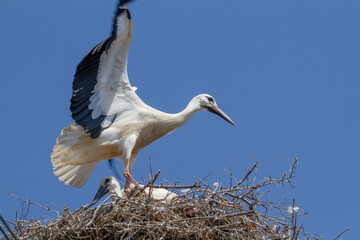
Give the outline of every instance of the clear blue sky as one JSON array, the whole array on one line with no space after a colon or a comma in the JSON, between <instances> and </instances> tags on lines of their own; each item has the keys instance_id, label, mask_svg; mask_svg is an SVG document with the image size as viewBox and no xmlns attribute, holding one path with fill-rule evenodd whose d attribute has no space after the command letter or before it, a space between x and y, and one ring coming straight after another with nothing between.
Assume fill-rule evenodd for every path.
<instances>
[{"instance_id":1,"label":"clear blue sky","mask_svg":"<svg viewBox=\"0 0 360 240\"><path fill-rule=\"evenodd\" d=\"M299 1L277 0L246 0L236 1L200 0L192 1L138 0L130 5L134 27L134 36L130 51L128 68L131 83L138 87L137 94L148 104L166 112L177 112L183 109L192 97L200 93L208 93L214 96L220 106L237 124L236 128L214 115L204 112L198 113L183 127L154 143L140 152L134 168L134 177L139 180L147 175L150 155L154 171L160 168L164 176L171 182L179 181L183 184L188 184L212 172L209 182L219 181L228 185L228 177L222 169L231 167L238 179L254 164L253 154L260 163L259 178L270 174L274 177L289 169L289 161L297 156L299 160L294 189L280 187L281 197L295 198L300 207L311 214L301 218L306 230L322 235L327 239L333 238L348 227L353 227L343 239L356 239L360 234L358 216L360 212L359 198L360 100L360 0L303 0ZM0 213L12 220L16 211L21 211L21 203L5 193L7 191L24 198L28 197L41 205L67 205L73 210L91 201L103 176L111 173L105 162L100 163L84 187L77 190L65 185L53 175L50 154L61 129L72 122L69 107L73 77L77 64L94 45L108 37L116 0L31 0L1 0L0 8L1 52L0 56L1 76L1 124ZM28 216L37 217L44 212L32 207Z\"/></svg>"}]
</instances>

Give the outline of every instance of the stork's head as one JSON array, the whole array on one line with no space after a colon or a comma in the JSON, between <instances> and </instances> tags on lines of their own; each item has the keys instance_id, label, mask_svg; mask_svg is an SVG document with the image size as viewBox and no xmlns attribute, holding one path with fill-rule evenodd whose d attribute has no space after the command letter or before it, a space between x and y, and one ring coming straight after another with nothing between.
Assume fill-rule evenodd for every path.
<instances>
[{"instance_id":1,"label":"stork's head","mask_svg":"<svg viewBox=\"0 0 360 240\"><path fill-rule=\"evenodd\" d=\"M121 188L119 183L114 177L110 176L105 176L100 182L100 186L94 198L93 202L96 201L97 201L102 198L105 194L109 193L111 194L115 194L116 192L120 192Z\"/></svg>"},{"instance_id":2,"label":"stork's head","mask_svg":"<svg viewBox=\"0 0 360 240\"><path fill-rule=\"evenodd\" d=\"M235 126L237 126L235 124L217 105L214 98L208 94L200 94L193 99L199 106L199 108L203 109L218 115L219 116L231 124Z\"/></svg>"}]
</instances>

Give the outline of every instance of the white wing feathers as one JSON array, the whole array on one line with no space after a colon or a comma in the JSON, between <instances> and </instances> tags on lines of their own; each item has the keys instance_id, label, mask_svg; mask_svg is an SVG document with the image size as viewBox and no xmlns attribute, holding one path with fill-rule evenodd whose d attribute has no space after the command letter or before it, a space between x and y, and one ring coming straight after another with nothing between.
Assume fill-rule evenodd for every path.
<instances>
[{"instance_id":1,"label":"white wing feathers","mask_svg":"<svg viewBox=\"0 0 360 240\"><path fill-rule=\"evenodd\" d=\"M123 113L130 111L138 111L138 107L143 103L136 94L128 79L127 68L127 63L128 53L133 33L130 13L125 7L127 5L122 5L117 11L111 37L96 46L82 61L78 66L73 85L73 95L71 105L72 115L77 124L81 125L86 131L91 133L92 138L98 137L103 129L108 128L116 118L120 120Z\"/></svg>"},{"instance_id":2,"label":"white wing feathers","mask_svg":"<svg viewBox=\"0 0 360 240\"><path fill-rule=\"evenodd\" d=\"M94 139L90 139L86 136L84 129L80 126L75 124L71 124L62 130L61 135L57 139L57 143L54 147L53 152L51 155L51 161L53 165L54 174L59 177L59 180L65 182L65 184L69 184L73 187L81 187L86 181L88 179L100 160L95 158L97 151L93 146L93 145L86 142L83 145L81 139L85 137L90 140L87 142L94 142Z\"/></svg>"},{"instance_id":3,"label":"white wing feathers","mask_svg":"<svg viewBox=\"0 0 360 240\"><path fill-rule=\"evenodd\" d=\"M74 187L81 187L89 177L100 160L111 158L113 153L104 153L98 149L97 137L101 134L102 130L108 128L115 121L120 121L125 117L138 112L141 105L146 106L135 93L134 89L129 82L127 72L127 61L129 48L132 37L132 26L130 13L127 9L125 3L130 0L120 0L114 20L112 32L111 36L93 48L84 58L77 67L73 83L73 95L71 101L71 106L72 116L77 124L71 124L63 130L59 137L51 155L51 159L53 166L54 174L58 176L60 180ZM90 133L90 139L87 133Z\"/></svg>"}]
</instances>

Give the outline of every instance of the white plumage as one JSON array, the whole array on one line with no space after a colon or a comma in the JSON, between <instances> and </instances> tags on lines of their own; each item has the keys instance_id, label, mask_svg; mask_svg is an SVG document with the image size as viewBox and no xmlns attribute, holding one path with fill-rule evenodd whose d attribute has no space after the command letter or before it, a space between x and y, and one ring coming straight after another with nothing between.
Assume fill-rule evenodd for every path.
<instances>
[{"instance_id":1,"label":"white plumage","mask_svg":"<svg viewBox=\"0 0 360 240\"><path fill-rule=\"evenodd\" d=\"M90 176L99 161L118 157L124 164L124 175L126 179L125 191L129 189L131 182L137 186L136 181L132 178L131 171L139 151L159 138L173 131L187 122L193 114L203 109L214 113L220 116L230 123L235 125L233 121L218 107L213 97L207 94L201 94L193 98L188 105L182 112L175 114L170 114L159 111L145 104L135 93L136 88L130 85L127 72L127 60L129 48L133 33L130 14L124 2L120 1L114 20L113 29L111 36L91 50L80 63L77 68L73 85L73 95L71 101L71 112L76 124L71 124L64 128L58 138L51 157L54 173L59 179L72 186L80 188Z\"/></svg>"},{"instance_id":2,"label":"white plumage","mask_svg":"<svg viewBox=\"0 0 360 240\"><path fill-rule=\"evenodd\" d=\"M119 182L113 177L111 176L105 176L100 182L100 186L94 198L94 201L97 201L103 196L107 193L109 193L113 201L114 201L118 198L127 198L127 196L124 191L120 186ZM150 191L150 188L144 188L144 192L153 199L155 200L162 201L165 203L169 203L176 197L178 197L178 195L172 192L162 188L152 188ZM136 186L132 184L131 183L130 188L134 188ZM143 185L140 185L140 187L144 187Z\"/></svg>"}]
</instances>

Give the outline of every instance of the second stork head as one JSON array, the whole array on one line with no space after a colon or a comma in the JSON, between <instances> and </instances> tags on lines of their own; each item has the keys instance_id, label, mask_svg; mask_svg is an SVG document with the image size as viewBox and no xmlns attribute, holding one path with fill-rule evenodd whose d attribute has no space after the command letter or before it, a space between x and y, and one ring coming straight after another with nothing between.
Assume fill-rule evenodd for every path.
<instances>
[{"instance_id":1,"label":"second stork head","mask_svg":"<svg viewBox=\"0 0 360 240\"><path fill-rule=\"evenodd\" d=\"M94 198L93 202L97 202L100 199L106 194L109 193L113 201L114 201L119 198L128 198L123 188L122 190L119 183L114 177L110 176L105 176L100 182L100 186ZM169 203L175 198L179 196L177 194L167 190L163 188L155 188L151 189L148 187L144 189L144 192L150 196L153 200L161 201L165 203ZM134 197L138 197L142 195L138 192L134 194ZM130 188L133 189L135 188L135 184L131 184ZM139 184L140 188L144 188L144 186Z\"/></svg>"},{"instance_id":2,"label":"second stork head","mask_svg":"<svg viewBox=\"0 0 360 240\"><path fill-rule=\"evenodd\" d=\"M105 176L100 182L100 186L94 198L93 202L96 201L97 201L102 198L105 194L109 193L111 195L115 195L118 197L123 197L123 191L121 191L121 188L119 183L114 177L110 176Z\"/></svg>"}]
</instances>

